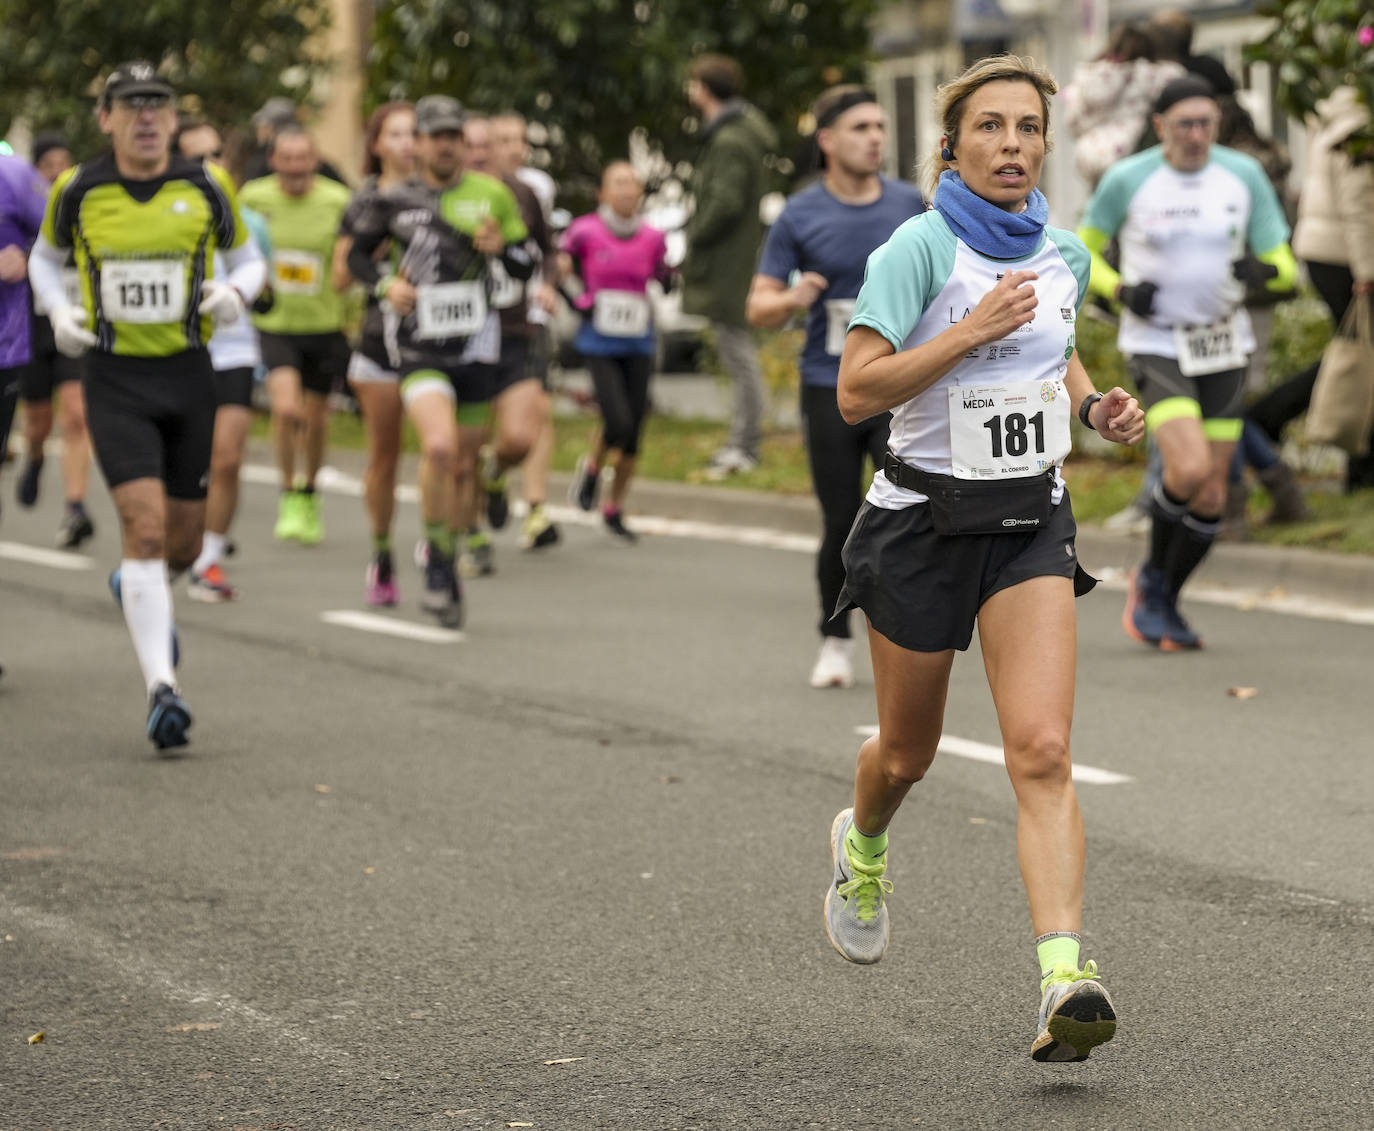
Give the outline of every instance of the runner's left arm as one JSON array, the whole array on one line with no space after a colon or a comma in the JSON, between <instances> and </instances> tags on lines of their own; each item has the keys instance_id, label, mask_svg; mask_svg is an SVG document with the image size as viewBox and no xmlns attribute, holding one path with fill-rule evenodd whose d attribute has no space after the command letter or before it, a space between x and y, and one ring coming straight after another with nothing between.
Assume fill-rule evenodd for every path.
<instances>
[{"instance_id":1,"label":"runner's left arm","mask_svg":"<svg viewBox=\"0 0 1374 1131\"><path fill-rule=\"evenodd\" d=\"M47 310L54 311L69 305L62 277L62 271L67 259L67 252L52 245L44 234L40 234L30 250L28 266L29 281L36 300Z\"/></svg>"},{"instance_id":2,"label":"runner's left arm","mask_svg":"<svg viewBox=\"0 0 1374 1131\"><path fill-rule=\"evenodd\" d=\"M267 281L267 261L254 239L247 239L237 247L222 250L227 271L225 282L239 293L246 307L250 307L263 289Z\"/></svg>"}]
</instances>

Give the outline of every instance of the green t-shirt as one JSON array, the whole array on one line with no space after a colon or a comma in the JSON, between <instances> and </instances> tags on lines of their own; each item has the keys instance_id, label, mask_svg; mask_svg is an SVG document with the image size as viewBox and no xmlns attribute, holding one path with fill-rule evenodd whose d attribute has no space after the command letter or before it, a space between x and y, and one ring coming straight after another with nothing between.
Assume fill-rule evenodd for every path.
<instances>
[{"instance_id":1,"label":"green t-shirt","mask_svg":"<svg viewBox=\"0 0 1374 1131\"><path fill-rule=\"evenodd\" d=\"M466 172L457 185L442 191L440 198L440 207L443 217L453 228L470 236L475 235L482 220L490 214L498 221L504 241L509 244L517 243L527 238L528 232L515 197L509 188L497 179L478 172Z\"/></svg>"},{"instance_id":2,"label":"green t-shirt","mask_svg":"<svg viewBox=\"0 0 1374 1131\"><path fill-rule=\"evenodd\" d=\"M122 178L111 154L61 173L51 191L41 233L53 247L72 250L81 279L82 298L100 350L122 356L163 357L206 345L213 330L212 320L198 313L205 281L213 277L214 251L239 248L247 237L230 179L218 167L175 157L165 173L145 181Z\"/></svg>"},{"instance_id":3,"label":"green t-shirt","mask_svg":"<svg viewBox=\"0 0 1374 1131\"><path fill-rule=\"evenodd\" d=\"M254 316L255 325L262 331L280 334L311 334L337 331L343 326L345 313L342 297L333 287L331 279L332 256L340 222L350 200L350 190L336 182L317 175L309 192L296 198L283 192L276 174L245 183L239 198L266 219L272 247L269 278L276 300L268 313Z\"/></svg>"}]
</instances>

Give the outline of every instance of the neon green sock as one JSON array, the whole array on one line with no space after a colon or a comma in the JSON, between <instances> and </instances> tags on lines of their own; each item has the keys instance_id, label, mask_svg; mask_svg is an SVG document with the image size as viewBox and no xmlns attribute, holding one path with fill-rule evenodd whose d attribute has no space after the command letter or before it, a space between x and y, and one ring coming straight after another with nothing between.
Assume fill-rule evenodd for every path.
<instances>
[{"instance_id":1,"label":"neon green sock","mask_svg":"<svg viewBox=\"0 0 1374 1131\"><path fill-rule=\"evenodd\" d=\"M448 527L447 521L425 522L423 526L425 538L442 553L447 556L453 556L455 543L453 533Z\"/></svg>"},{"instance_id":2,"label":"neon green sock","mask_svg":"<svg viewBox=\"0 0 1374 1131\"><path fill-rule=\"evenodd\" d=\"M372 540L375 553L380 553L385 552L390 553L392 546L391 534L374 534Z\"/></svg>"},{"instance_id":3,"label":"neon green sock","mask_svg":"<svg viewBox=\"0 0 1374 1131\"><path fill-rule=\"evenodd\" d=\"M1036 947L1042 979L1042 992L1054 970L1059 967L1067 967L1075 971L1079 970L1079 961L1081 938L1078 934L1070 932L1053 932L1039 937L1036 941Z\"/></svg>"},{"instance_id":4,"label":"neon green sock","mask_svg":"<svg viewBox=\"0 0 1374 1131\"><path fill-rule=\"evenodd\" d=\"M863 832L852 821L846 835L846 845L852 857L856 857L861 864L872 865L883 863L888 845L888 836L886 828L873 836Z\"/></svg>"}]
</instances>

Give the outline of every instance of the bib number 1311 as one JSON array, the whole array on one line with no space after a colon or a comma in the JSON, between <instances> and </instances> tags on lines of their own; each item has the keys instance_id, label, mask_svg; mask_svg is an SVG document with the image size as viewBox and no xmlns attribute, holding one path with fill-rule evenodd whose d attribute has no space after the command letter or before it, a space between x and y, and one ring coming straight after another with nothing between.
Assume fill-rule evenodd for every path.
<instances>
[{"instance_id":1,"label":"bib number 1311","mask_svg":"<svg viewBox=\"0 0 1374 1131\"><path fill-rule=\"evenodd\" d=\"M1040 411L1028 418L1022 413L1008 413L1004 415L995 415L981 424L990 434L991 453L994 459L1000 459L1004 456L1021 457L1032 451L1030 432L1034 433L1033 454L1042 455L1045 451L1044 428L1044 412Z\"/></svg>"}]
</instances>

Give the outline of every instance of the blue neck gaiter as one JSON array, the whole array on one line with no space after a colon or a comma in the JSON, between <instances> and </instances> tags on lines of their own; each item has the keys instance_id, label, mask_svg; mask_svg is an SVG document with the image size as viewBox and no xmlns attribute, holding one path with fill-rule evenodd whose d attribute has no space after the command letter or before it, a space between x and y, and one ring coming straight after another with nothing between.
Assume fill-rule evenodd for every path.
<instances>
[{"instance_id":1,"label":"blue neck gaiter","mask_svg":"<svg viewBox=\"0 0 1374 1131\"><path fill-rule=\"evenodd\" d=\"M943 217L956 236L975 251L989 258L1010 260L1024 257L1038 250L1048 218L1048 201L1038 189L1032 191L1024 211L1017 213L1008 212L969 190L957 173L947 169L940 176L933 206Z\"/></svg>"}]
</instances>

